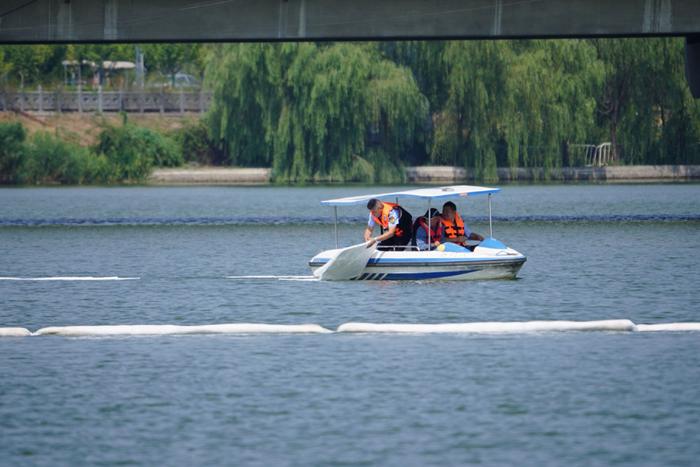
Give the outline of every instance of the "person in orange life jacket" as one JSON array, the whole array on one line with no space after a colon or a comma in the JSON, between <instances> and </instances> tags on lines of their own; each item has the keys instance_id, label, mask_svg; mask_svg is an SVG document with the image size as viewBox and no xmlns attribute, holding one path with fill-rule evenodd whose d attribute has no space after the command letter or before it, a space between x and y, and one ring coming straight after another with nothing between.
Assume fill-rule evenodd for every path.
<instances>
[{"instance_id":1,"label":"person in orange life jacket","mask_svg":"<svg viewBox=\"0 0 700 467\"><path fill-rule=\"evenodd\" d=\"M368 201L367 207L370 212L367 226L364 232L364 236L365 242L369 242L367 246L369 247L376 243L380 246L406 245L410 242L412 225L412 216L407 211L397 204L387 203L374 198ZM380 234L376 237L372 237L373 229L376 224L380 226Z\"/></svg>"},{"instance_id":2,"label":"person in orange life jacket","mask_svg":"<svg viewBox=\"0 0 700 467\"><path fill-rule=\"evenodd\" d=\"M455 243L462 245L466 245L466 240L472 240L483 241L484 237L476 233L471 231L461 218L457 212L456 206L453 202L449 201L443 205L442 219L443 233L443 241Z\"/></svg>"},{"instance_id":3,"label":"person in orange life jacket","mask_svg":"<svg viewBox=\"0 0 700 467\"><path fill-rule=\"evenodd\" d=\"M433 249L440 245L443 237L443 229L441 216L439 210L432 208L422 216L417 219L413 227L413 239L412 243L421 251ZM428 233L430 233L430 244L429 237Z\"/></svg>"}]
</instances>

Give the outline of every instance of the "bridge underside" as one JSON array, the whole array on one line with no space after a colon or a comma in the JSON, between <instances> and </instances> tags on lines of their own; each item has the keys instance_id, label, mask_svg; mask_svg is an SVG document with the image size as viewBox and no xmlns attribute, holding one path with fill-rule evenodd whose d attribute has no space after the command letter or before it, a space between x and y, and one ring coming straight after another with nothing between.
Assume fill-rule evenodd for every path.
<instances>
[{"instance_id":1,"label":"bridge underside","mask_svg":"<svg viewBox=\"0 0 700 467\"><path fill-rule=\"evenodd\" d=\"M460 38L465 39L597 37L619 36L653 36L666 35L689 36L700 34L700 0L363 0L38 0L2 0L0 8L0 44L72 42L233 41L432 39ZM695 95L700 97L700 46L696 37L689 37L686 50L689 81Z\"/></svg>"},{"instance_id":2,"label":"bridge underside","mask_svg":"<svg viewBox=\"0 0 700 467\"><path fill-rule=\"evenodd\" d=\"M3 0L0 9L0 43L29 42L120 41L217 41L385 39L392 38L476 38L658 35L662 34L685 35L700 32L700 1L691 0L351 0Z\"/></svg>"}]
</instances>

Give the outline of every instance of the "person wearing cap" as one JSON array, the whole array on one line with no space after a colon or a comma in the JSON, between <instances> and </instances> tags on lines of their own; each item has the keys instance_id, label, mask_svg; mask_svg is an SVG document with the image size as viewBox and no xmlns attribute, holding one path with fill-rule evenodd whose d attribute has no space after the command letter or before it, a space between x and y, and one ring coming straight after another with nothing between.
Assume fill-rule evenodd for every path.
<instances>
[{"instance_id":1,"label":"person wearing cap","mask_svg":"<svg viewBox=\"0 0 700 467\"><path fill-rule=\"evenodd\" d=\"M425 214L417 219L413 226L413 245L417 246L419 250L423 251L433 249L440 245L443 237L443 229L440 212L434 208L430 208Z\"/></svg>"},{"instance_id":2,"label":"person wearing cap","mask_svg":"<svg viewBox=\"0 0 700 467\"><path fill-rule=\"evenodd\" d=\"M466 241L469 240L483 241L484 237L470 230L457 212L456 206L453 202L449 201L444 203L442 213L443 241L454 243L464 246L466 246Z\"/></svg>"},{"instance_id":3,"label":"person wearing cap","mask_svg":"<svg viewBox=\"0 0 700 467\"><path fill-rule=\"evenodd\" d=\"M378 200L374 198L369 200L367 208L370 212L367 226L364 232L364 239L368 244L368 248L375 243L379 243L379 247L386 246L403 246L408 244L411 238L412 218L411 214L399 205ZM373 229L375 225L379 225L380 229L380 235L376 237L372 237Z\"/></svg>"}]
</instances>

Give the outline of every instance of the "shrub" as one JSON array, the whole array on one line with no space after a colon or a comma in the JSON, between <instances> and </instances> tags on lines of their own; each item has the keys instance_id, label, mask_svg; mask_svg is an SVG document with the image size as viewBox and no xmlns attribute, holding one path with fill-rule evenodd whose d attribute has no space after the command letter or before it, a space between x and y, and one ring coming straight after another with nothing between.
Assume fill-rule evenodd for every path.
<instances>
[{"instance_id":1,"label":"shrub","mask_svg":"<svg viewBox=\"0 0 700 467\"><path fill-rule=\"evenodd\" d=\"M26 132L21 123L17 122L0 122L0 182L13 183L17 182L24 160Z\"/></svg>"},{"instance_id":2,"label":"shrub","mask_svg":"<svg viewBox=\"0 0 700 467\"><path fill-rule=\"evenodd\" d=\"M49 183L78 184L100 182L106 182L108 171L105 166L106 161L105 157L100 158L90 153L89 149L63 140L59 137L46 132L37 132L29 139L26 149L26 158L20 174L20 180L24 183Z\"/></svg>"},{"instance_id":3,"label":"shrub","mask_svg":"<svg viewBox=\"0 0 700 467\"><path fill-rule=\"evenodd\" d=\"M148 176L153 166L167 167L178 166L183 163L182 154L174 140L151 130L127 124L122 126L105 126L99 136L98 142L95 148L95 152L105 155L107 160L112 166L111 175L112 179L121 180L142 181Z\"/></svg>"},{"instance_id":4,"label":"shrub","mask_svg":"<svg viewBox=\"0 0 700 467\"><path fill-rule=\"evenodd\" d=\"M188 162L195 162L204 165L209 165L221 163L213 146L209 137L207 127L203 121L197 121L186 125L175 133L175 138L180 147L184 160Z\"/></svg>"}]
</instances>

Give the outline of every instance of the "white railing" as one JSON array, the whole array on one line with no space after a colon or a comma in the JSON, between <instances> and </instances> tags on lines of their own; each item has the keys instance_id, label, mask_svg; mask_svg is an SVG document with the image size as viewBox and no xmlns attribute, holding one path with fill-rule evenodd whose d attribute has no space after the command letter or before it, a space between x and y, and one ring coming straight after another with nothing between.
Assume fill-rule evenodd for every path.
<instances>
[{"instance_id":1,"label":"white railing","mask_svg":"<svg viewBox=\"0 0 700 467\"><path fill-rule=\"evenodd\" d=\"M609 142L605 142L599 145L587 144L569 144L568 148L570 156L570 160L578 162L579 161L583 162L584 165L590 167L602 167L613 164L614 160L611 143Z\"/></svg>"},{"instance_id":2,"label":"white railing","mask_svg":"<svg viewBox=\"0 0 700 467\"><path fill-rule=\"evenodd\" d=\"M5 111L10 110L28 112L139 112L181 113L188 112L206 112L210 106L212 96L210 92L196 91L181 91L169 92L164 90L104 91L100 88L93 91L78 90L74 91L45 91L40 87L35 91L0 91L0 110Z\"/></svg>"},{"instance_id":3,"label":"white railing","mask_svg":"<svg viewBox=\"0 0 700 467\"><path fill-rule=\"evenodd\" d=\"M586 161L588 166L589 165L596 167L601 167L609 165L613 162L613 156L612 147L610 142L606 142L597 146L595 150L592 155L591 159Z\"/></svg>"}]
</instances>

